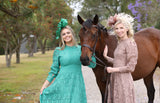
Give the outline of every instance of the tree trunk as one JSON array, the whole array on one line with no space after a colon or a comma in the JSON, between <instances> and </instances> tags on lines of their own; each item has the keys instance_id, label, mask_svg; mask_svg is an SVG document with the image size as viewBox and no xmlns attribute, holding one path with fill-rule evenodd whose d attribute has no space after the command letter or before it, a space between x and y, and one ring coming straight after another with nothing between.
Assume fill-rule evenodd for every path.
<instances>
[{"instance_id":1,"label":"tree trunk","mask_svg":"<svg viewBox=\"0 0 160 103\"><path fill-rule=\"evenodd\" d=\"M28 57L33 57L35 52L37 52L36 48L37 50L36 45L36 41L37 43L36 37L31 38L33 39L29 38L28 41L28 47L29 45L28 51L29 49Z\"/></svg>"},{"instance_id":2,"label":"tree trunk","mask_svg":"<svg viewBox=\"0 0 160 103\"><path fill-rule=\"evenodd\" d=\"M9 42L8 39L5 47L5 51L6 63L6 67L10 67L11 65L11 63L12 53L10 53L9 46ZM9 50L9 51L8 52L8 50Z\"/></svg>"},{"instance_id":3,"label":"tree trunk","mask_svg":"<svg viewBox=\"0 0 160 103\"><path fill-rule=\"evenodd\" d=\"M32 47L33 43L33 42L31 38L29 36L28 41L28 57L33 57L33 45Z\"/></svg>"},{"instance_id":4,"label":"tree trunk","mask_svg":"<svg viewBox=\"0 0 160 103\"><path fill-rule=\"evenodd\" d=\"M30 48L28 53L28 57L33 57L34 56L33 51L33 50L34 49Z\"/></svg>"},{"instance_id":5,"label":"tree trunk","mask_svg":"<svg viewBox=\"0 0 160 103\"><path fill-rule=\"evenodd\" d=\"M43 45L42 50L42 54L45 54L45 51L47 40L46 38L44 41L44 45L43 43L42 47Z\"/></svg>"},{"instance_id":6,"label":"tree trunk","mask_svg":"<svg viewBox=\"0 0 160 103\"><path fill-rule=\"evenodd\" d=\"M18 47L16 51L16 63L19 64L20 62L20 47Z\"/></svg>"},{"instance_id":7,"label":"tree trunk","mask_svg":"<svg viewBox=\"0 0 160 103\"><path fill-rule=\"evenodd\" d=\"M28 55L28 57L33 57L33 55L34 57L33 52L29 52Z\"/></svg>"},{"instance_id":8,"label":"tree trunk","mask_svg":"<svg viewBox=\"0 0 160 103\"><path fill-rule=\"evenodd\" d=\"M33 57L33 53L32 42L31 38L29 36L28 41L28 57Z\"/></svg>"},{"instance_id":9,"label":"tree trunk","mask_svg":"<svg viewBox=\"0 0 160 103\"><path fill-rule=\"evenodd\" d=\"M45 39L43 44L41 40L38 40L39 43L41 48L41 53L44 54L45 54L45 50L47 41L47 39Z\"/></svg>"},{"instance_id":10,"label":"tree trunk","mask_svg":"<svg viewBox=\"0 0 160 103\"><path fill-rule=\"evenodd\" d=\"M11 61L8 56L10 56L8 54L8 50L5 50L6 63L6 67L10 67L11 65Z\"/></svg>"},{"instance_id":11,"label":"tree trunk","mask_svg":"<svg viewBox=\"0 0 160 103\"><path fill-rule=\"evenodd\" d=\"M41 53L44 54L45 54L45 49L44 45L41 49Z\"/></svg>"}]
</instances>

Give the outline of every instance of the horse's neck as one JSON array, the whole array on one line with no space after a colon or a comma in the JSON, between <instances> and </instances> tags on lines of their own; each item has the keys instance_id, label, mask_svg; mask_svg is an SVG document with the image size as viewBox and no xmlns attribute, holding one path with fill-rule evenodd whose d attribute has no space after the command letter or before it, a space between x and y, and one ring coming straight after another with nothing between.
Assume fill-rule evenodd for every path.
<instances>
[{"instance_id":1,"label":"horse's neck","mask_svg":"<svg viewBox=\"0 0 160 103\"><path fill-rule=\"evenodd\" d=\"M109 35L103 34L99 40L98 42L99 46L98 44L98 49L96 50L97 54L97 55L101 55L101 57L104 51L105 45L109 46L108 47L108 55L112 57L113 57L113 54L115 49L117 45L117 41L118 43L116 36L114 35Z\"/></svg>"},{"instance_id":2,"label":"horse's neck","mask_svg":"<svg viewBox=\"0 0 160 103\"><path fill-rule=\"evenodd\" d=\"M109 35L109 37L105 39L106 41L107 47L108 45L108 56L113 57L114 52L117 46L118 41L115 35Z\"/></svg>"},{"instance_id":3,"label":"horse's neck","mask_svg":"<svg viewBox=\"0 0 160 103\"><path fill-rule=\"evenodd\" d=\"M117 45L118 41L115 35L107 35L109 36L105 38L105 42L108 46L109 47L113 47L114 49Z\"/></svg>"}]
</instances>

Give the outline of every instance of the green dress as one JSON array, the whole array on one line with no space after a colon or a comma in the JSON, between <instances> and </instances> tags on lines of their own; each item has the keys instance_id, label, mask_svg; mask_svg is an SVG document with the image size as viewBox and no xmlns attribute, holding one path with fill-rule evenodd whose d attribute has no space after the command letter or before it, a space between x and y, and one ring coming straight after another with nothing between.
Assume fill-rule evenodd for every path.
<instances>
[{"instance_id":1,"label":"green dress","mask_svg":"<svg viewBox=\"0 0 160 103\"><path fill-rule=\"evenodd\" d=\"M48 87L44 89L42 94L40 96L40 103L87 103L85 88L84 82L81 69L80 54L81 56L81 46L77 45L79 46L66 46L64 50L60 50L60 49L58 46L55 50L53 56L53 63L51 67L51 69L47 78L47 79L50 83L55 78L54 82ZM90 63L89 67L93 68L97 65L96 64L92 63ZM95 63L96 60L93 56L92 59Z\"/></svg>"}]
</instances>

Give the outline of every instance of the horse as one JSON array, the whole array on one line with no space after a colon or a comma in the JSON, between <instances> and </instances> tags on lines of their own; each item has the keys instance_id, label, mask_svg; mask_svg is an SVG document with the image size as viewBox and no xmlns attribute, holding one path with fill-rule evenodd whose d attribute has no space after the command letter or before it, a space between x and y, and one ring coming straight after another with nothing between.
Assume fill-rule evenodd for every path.
<instances>
[{"instance_id":1,"label":"horse","mask_svg":"<svg viewBox=\"0 0 160 103\"><path fill-rule=\"evenodd\" d=\"M135 33L134 38L135 41L137 45L138 51L138 58L136 67L132 75L134 81L141 79L143 79L145 85L147 89L148 101L148 103L153 103L154 99L155 90L153 82L153 75L157 67L160 67L160 30L153 28L146 28L144 29L139 31ZM108 66L112 66L112 64L111 64L104 59L103 54L104 49L106 44L108 47L108 56L113 57L113 54L118 42L118 41L115 35L110 35L108 30L102 25L99 22L98 15L95 15L93 19L88 19L85 21L82 19L80 15L77 16L78 21L81 25L81 27L79 33L80 42L81 48L81 55L80 59L82 63L82 65L89 65L91 61L91 56L95 54L96 56ZM99 88L102 95L102 101L104 101L104 97L106 85L106 75L104 72L104 67L100 65L96 65L97 66L93 69L94 75L95 73L97 83ZM98 60L97 61L98 64L102 64L103 63Z\"/></svg>"}]
</instances>

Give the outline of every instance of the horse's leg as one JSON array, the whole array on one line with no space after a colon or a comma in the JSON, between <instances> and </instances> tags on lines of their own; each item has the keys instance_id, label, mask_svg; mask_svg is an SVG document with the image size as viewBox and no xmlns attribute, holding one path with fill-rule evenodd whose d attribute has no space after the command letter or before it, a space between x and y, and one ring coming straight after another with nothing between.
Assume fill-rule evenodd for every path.
<instances>
[{"instance_id":1,"label":"horse's leg","mask_svg":"<svg viewBox=\"0 0 160 103\"><path fill-rule=\"evenodd\" d=\"M152 73L148 75L148 76L143 79L146 87L147 88L147 92L148 98L148 100L149 98L148 103L153 103L154 99L155 90L153 82L153 75L155 71L156 70L152 71Z\"/></svg>"},{"instance_id":2,"label":"horse's leg","mask_svg":"<svg viewBox=\"0 0 160 103\"><path fill-rule=\"evenodd\" d=\"M104 103L105 90L106 86L106 82L104 81L106 81L104 77L105 77L104 74L104 70L100 68L102 67L98 66L95 66L97 67L93 69L93 71L96 77L96 81L98 85L99 89L101 93L102 99L102 103Z\"/></svg>"},{"instance_id":3,"label":"horse's leg","mask_svg":"<svg viewBox=\"0 0 160 103\"><path fill-rule=\"evenodd\" d=\"M104 103L104 95L101 91L102 99L102 103Z\"/></svg>"}]
</instances>

